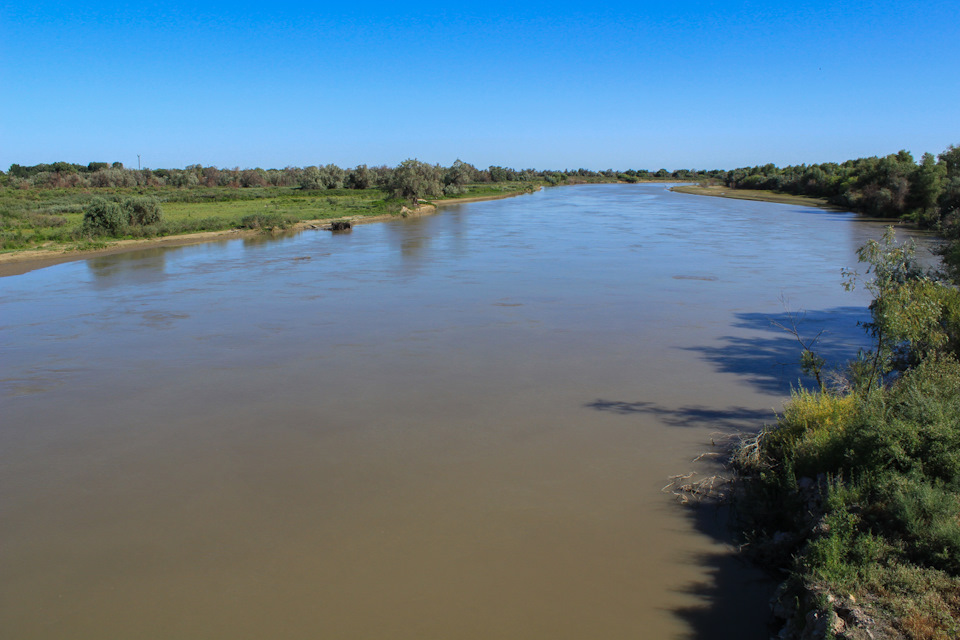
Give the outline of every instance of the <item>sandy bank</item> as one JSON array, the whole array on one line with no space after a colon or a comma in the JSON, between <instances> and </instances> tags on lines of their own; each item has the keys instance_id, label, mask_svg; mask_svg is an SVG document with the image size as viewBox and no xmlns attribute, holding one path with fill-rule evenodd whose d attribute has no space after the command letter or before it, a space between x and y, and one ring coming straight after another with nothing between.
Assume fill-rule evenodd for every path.
<instances>
[{"instance_id":1,"label":"sandy bank","mask_svg":"<svg viewBox=\"0 0 960 640\"><path fill-rule=\"evenodd\" d=\"M847 210L831 204L825 199L779 193L767 190L736 189L720 186L712 186L704 187L693 185L672 186L670 190L680 193L737 199L799 205L841 211Z\"/></svg>"}]
</instances>

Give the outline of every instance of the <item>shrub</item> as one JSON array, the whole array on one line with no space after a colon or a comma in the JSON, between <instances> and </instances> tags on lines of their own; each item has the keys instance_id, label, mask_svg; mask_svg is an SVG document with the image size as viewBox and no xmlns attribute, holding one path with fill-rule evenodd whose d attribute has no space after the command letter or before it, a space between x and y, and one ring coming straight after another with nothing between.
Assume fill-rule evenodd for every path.
<instances>
[{"instance_id":1,"label":"shrub","mask_svg":"<svg viewBox=\"0 0 960 640\"><path fill-rule=\"evenodd\" d=\"M94 235L118 235L126 228L129 218L118 203L100 198L93 200L84 213L83 229L87 233Z\"/></svg>"},{"instance_id":2,"label":"shrub","mask_svg":"<svg viewBox=\"0 0 960 640\"><path fill-rule=\"evenodd\" d=\"M855 410L855 399L853 395L838 395L801 389L792 393L791 398L777 424L764 433L764 450L771 459L783 460L791 466L797 476L814 476L819 472L836 470L840 465L844 442L843 436Z\"/></svg>"},{"instance_id":3,"label":"shrub","mask_svg":"<svg viewBox=\"0 0 960 640\"><path fill-rule=\"evenodd\" d=\"M121 204L122 208L127 212L130 225L156 225L162 222L162 211L160 203L158 199L154 197L131 197L124 200Z\"/></svg>"}]
</instances>

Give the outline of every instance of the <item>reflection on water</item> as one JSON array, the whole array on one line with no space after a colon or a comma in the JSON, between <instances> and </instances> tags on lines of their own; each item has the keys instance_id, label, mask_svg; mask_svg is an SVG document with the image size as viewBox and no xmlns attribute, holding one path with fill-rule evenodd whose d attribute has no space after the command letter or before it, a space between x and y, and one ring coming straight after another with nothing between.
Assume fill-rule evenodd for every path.
<instances>
[{"instance_id":1,"label":"reflection on water","mask_svg":"<svg viewBox=\"0 0 960 640\"><path fill-rule=\"evenodd\" d=\"M0 280L0 505L0 627L11 637L60 638L274 637L507 638L762 637L767 584L735 561L723 539L722 513L680 510L661 489L669 475L686 472L716 434L755 428L770 416L799 375L794 338L769 323L786 319L782 297L806 313L800 330L823 334L824 353L838 361L856 350L866 297L840 290L840 268L853 265L855 248L881 228L840 213L668 193L661 185L604 185L549 190L525 197L446 208L435 216L360 227L349 234L314 232L130 253L62 265Z\"/></svg>"}]
</instances>

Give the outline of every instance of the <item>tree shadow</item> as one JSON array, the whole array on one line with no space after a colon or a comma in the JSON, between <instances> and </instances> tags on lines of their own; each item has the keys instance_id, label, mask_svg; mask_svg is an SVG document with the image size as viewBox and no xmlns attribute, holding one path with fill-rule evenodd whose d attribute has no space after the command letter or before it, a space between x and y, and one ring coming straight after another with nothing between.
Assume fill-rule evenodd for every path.
<instances>
[{"instance_id":1,"label":"tree shadow","mask_svg":"<svg viewBox=\"0 0 960 640\"><path fill-rule=\"evenodd\" d=\"M771 627L769 603L778 583L778 578L751 564L733 549L733 539L730 521L732 508L728 505L709 503L685 505L685 513L692 521L694 528L720 542L732 546L729 552L696 554L685 561L706 568L707 577L703 580L683 586L678 591L695 597L704 604L675 608L671 613L686 623L691 629L689 637L693 640L763 640L777 634Z\"/></svg>"},{"instance_id":2,"label":"tree shadow","mask_svg":"<svg viewBox=\"0 0 960 640\"><path fill-rule=\"evenodd\" d=\"M718 345L687 347L683 349L698 353L715 367L718 372L735 374L760 391L772 394L785 394L799 381L806 385L814 384L814 380L802 373L799 363L802 346L788 329L794 328L813 350L826 360L828 369L842 369L844 364L854 358L859 350L869 346L869 338L860 324L870 320L869 311L862 307L838 307L830 309L793 313L786 311L777 314L751 313L738 313L732 327L755 332L749 336L723 336Z\"/></svg>"},{"instance_id":3,"label":"tree shadow","mask_svg":"<svg viewBox=\"0 0 960 640\"><path fill-rule=\"evenodd\" d=\"M773 410L760 410L743 407L733 406L722 409L700 405L690 405L674 408L664 407L653 402L643 401L628 402L612 400L598 399L584 404L586 408L623 415L638 414L646 414L655 416L662 422L671 426L684 427L711 427L719 431L738 432L755 429L758 423L772 420L774 416Z\"/></svg>"},{"instance_id":4,"label":"tree shadow","mask_svg":"<svg viewBox=\"0 0 960 640\"><path fill-rule=\"evenodd\" d=\"M802 346L790 329L794 330L832 367L839 369L862 349L869 347L869 338L859 323L870 321L869 311L861 307L839 307L803 313L739 313L732 326L747 335L726 335L714 345L686 348L699 354L720 373L734 374L758 390L776 395L784 395L799 382L812 386L815 381L803 375L799 363ZM706 501L682 506L694 529L721 545L719 551L694 555L681 560L705 569L704 579L679 587L679 592L694 598L697 603L672 609L670 613L688 625L690 640L765 639L777 632L770 628L769 602L780 576L772 576L751 564L735 550L736 540L731 521L734 512L731 505ZM729 436L748 431L755 431L759 424L775 420L773 411L738 406L716 407L692 404L673 408L642 400L628 401L599 398L584 404L585 408L622 415L652 415L665 424L678 427L707 427ZM720 470L720 461L703 459L698 475L705 478ZM810 342L820 334L815 345Z\"/></svg>"}]
</instances>

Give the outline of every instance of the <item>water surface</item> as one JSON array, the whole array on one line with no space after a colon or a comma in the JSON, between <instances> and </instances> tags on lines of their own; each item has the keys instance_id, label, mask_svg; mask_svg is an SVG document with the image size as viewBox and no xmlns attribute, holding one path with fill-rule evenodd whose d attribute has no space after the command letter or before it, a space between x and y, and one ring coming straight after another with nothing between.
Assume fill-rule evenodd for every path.
<instances>
[{"instance_id":1,"label":"water surface","mask_svg":"<svg viewBox=\"0 0 960 640\"><path fill-rule=\"evenodd\" d=\"M842 292L839 270L855 264L855 248L882 229L846 213L670 193L661 185L600 185L552 189L519 198L447 207L434 216L359 227L351 233L306 232L291 238L243 240L142 251L70 263L0 280L0 630L15 638L671 638L764 637L765 582L733 560L708 512L684 510L662 489L670 475L702 468L691 459L727 434L768 421L798 376L794 338L769 324L804 309L801 331L813 335L824 327L824 353L841 358L863 340L854 323L865 316L863 291Z\"/></svg>"}]
</instances>

